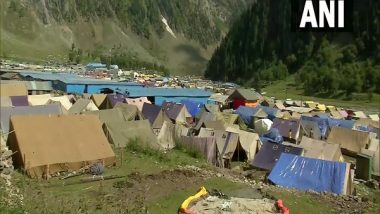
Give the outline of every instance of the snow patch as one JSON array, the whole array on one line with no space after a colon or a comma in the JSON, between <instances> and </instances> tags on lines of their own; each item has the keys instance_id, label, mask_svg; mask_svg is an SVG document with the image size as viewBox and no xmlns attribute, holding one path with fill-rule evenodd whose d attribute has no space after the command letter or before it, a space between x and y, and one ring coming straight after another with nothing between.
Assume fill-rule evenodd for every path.
<instances>
[{"instance_id":1,"label":"snow patch","mask_svg":"<svg viewBox=\"0 0 380 214\"><path fill-rule=\"evenodd\" d=\"M166 26L166 30L175 38L176 38L176 36L168 24L167 20L161 15L162 21L165 25Z\"/></svg>"}]
</instances>

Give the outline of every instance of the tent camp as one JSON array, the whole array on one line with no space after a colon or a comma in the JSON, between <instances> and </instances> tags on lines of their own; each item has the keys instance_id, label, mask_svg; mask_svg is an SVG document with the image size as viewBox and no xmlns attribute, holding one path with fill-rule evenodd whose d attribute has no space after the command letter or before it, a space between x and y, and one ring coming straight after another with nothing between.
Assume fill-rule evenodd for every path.
<instances>
[{"instance_id":1,"label":"tent camp","mask_svg":"<svg viewBox=\"0 0 380 214\"><path fill-rule=\"evenodd\" d=\"M257 133L249 132L242 130L238 129L231 128L233 127L228 127L226 131L228 132L237 133L239 136L239 142L241 146L244 150L247 156L247 160L251 162L254 158L256 154L257 149L261 142L260 141L259 135Z\"/></svg>"},{"instance_id":2,"label":"tent camp","mask_svg":"<svg viewBox=\"0 0 380 214\"><path fill-rule=\"evenodd\" d=\"M128 116L129 115L125 116L123 110L120 108L113 108L115 109L110 109L95 111L90 111L82 112L82 114L91 115L96 115L102 123L111 122L115 122L119 121L119 122L131 120L134 120L134 118L132 119Z\"/></svg>"},{"instance_id":3,"label":"tent camp","mask_svg":"<svg viewBox=\"0 0 380 214\"><path fill-rule=\"evenodd\" d=\"M347 152L352 154L352 153L356 154L360 152L363 147L364 149L368 143L369 145L370 139L370 134L367 132L360 131L348 129L346 128L336 127L332 127L331 131L327 139L327 142L332 143L339 144L343 150L344 149Z\"/></svg>"},{"instance_id":4,"label":"tent camp","mask_svg":"<svg viewBox=\"0 0 380 214\"><path fill-rule=\"evenodd\" d=\"M10 107L2 107L0 111L1 128L5 134L6 133L9 132L10 124L10 120L11 116L22 115L61 115L63 114L63 110L61 106L57 104L47 104L49 105L34 106L30 106Z\"/></svg>"},{"instance_id":5,"label":"tent camp","mask_svg":"<svg viewBox=\"0 0 380 214\"><path fill-rule=\"evenodd\" d=\"M127 96L126 95L118 94L107 94L106 100L107 104L106 104L108 109L112 108L118 103L125 103L126 101Z\"/></svg>"},{"instance_id":6,"label":"tent camp","mask_svg":"<svg viewBox=\"0 0 380 214\"><path fill-rule=\"evenodd\" d=\"M136 107L140 110L138 111L142 111L144 103L151 104L152 104L148 99L147 97L141 97L139 98L134 98L136 99L130 98L126 98L126 103L128 104L138 106Z\"/></svg>"},{"instance_id":7,"label":"tent camp","mask_svg":"<svg viewBox=\"0 0 380 214\"><path fill-rule=\"evenodd\" d=\"M176 132L175 130L175 126L173 123L166 121L164 121L163 125L157 137L159 145L160 145L162 149L169 150L174 148L175 146L175 136Z\"/></svg>"},{"instance_id":8,"label":"tent camp","mask_svg":"<svg viewBox=\"0 0 380 214\"><path fill-rule=\"evenodd\" d=\"M189 112L194 119L202 109L203 107L204 109L204 105L203 103L190 100L181 100L180 103L184 104Z\"/></svg>"},{"instance_id":9,"label":"tent camp","mask_svg":"<svg viewBox=\"0 0 380 214\"><path fill-rule=\"evenodd\" d=\"M12 103L12 106L29 106L28 99L28 97L26 96L10 96L10 99Z\"/></svg>"},{"instance_id":10,"label":"tent camp","mask_svg":"<svg viewBox=\"0 0 380 214\"><path fill-rule=\"evenodd\" d=\"M95 104L98 108L100 110L107 109L107 95L105 94L93 94L92 93L91 98Z\"/></svg>"},{"instance_id":11,"label":"tent camp","mask_svg":"<svg viewBox=\"0 0 380 214\"><path fill-rule=\"evenodd\" d=\"M143 119L143 115L141 113L138 109L137 106L119 102L113 107L122 111L123 114L125 119L128 121L137 120L141 120Z\"/></svg>"},{"instance_id":12,"label":"tent camp","mask_svg":"<svg viewBox=\"0 0 380 214\"><path fill-rule=\"evenodd\" d=\"M8 143L13 151L18 151L15 155L15 160L16 166L24 168L31 178L40 178L45 174L49 175L64 171L70 171L77 170L92 163L100 162L107 166L115 163L115 155L106 138L102 130L100 121L94 116L77 115L57 116L35 115L33 116L14 116L11 120L11 124L13 132L8 139Z\"/></svg>"},{"instance_id":13,"label":"tent camp","mask_svg":"<svg viewBox=\"0 0 380 214\"><path fill-rule=\"evenodd\" d=\"M47 103L52 96L50 95L52 94L43 94L39 95L28 95L28 99L29 105L34 106L40 105L44 105L47 104Z\"/></svg>"},{"instance_id":14,"label":"tent camp","mask_svg":"<svg viewBox=\"0 0 380 214\"><path fill-rule=\"evenodd\" d=\"M28 92L25 84L23 83L10 83L6 84L0 84L0 95L1 97L18 96L24 96L28 95Z\"/></svg>"},{"instance_id":15,"label":"tent camp","mask_svg":"<svg viewBox=\"0 0 380 214\"><path fill-rule=\"evenodd\" d=\"M317 122L315 121L301 120L300 125L301 126L300 133L300 137L305 136L309 137L313 139L321 140L322 138L322 136Z\"/></svg>"},{"instance_id":16,"label":"tent camp","mask_svg":"<svg viewBox=\"0 0 380 214\"><path fill-rule=\"evenodd\" d=\"M80 99L76 101L69 110L69 113L72 114L78 114L82 112L89 111L97 111L98 109L96 105L94 104L92 100L88 99Z\"/></svg>"},{"instance_id":17,"label":"tent camp","mask_svg":"<svg viewBox=\"0 0 380 214\"><path fill-rule=\"evenodd\" d=\"M203 157L208 161L206 162L210 163L214 165L217 165L217 150L216 141L214 137L197 137L183 136L181 139L181 143L183 147L191 151L196 151L203 155Z\"/></svg>"},{"instance_id":18,"label":"tent camp","mask_svg":"<svg viewBox=\"0 0 380 214\"><path fill-rule=\"evenodd\" d=\"M124 147L132 141L137 139L137 143L141 144L143 147L146 146L156 149L160 148L157 141L157 137L154 134L151 128L149 121L145 120L131 121L122 121L109 121L105 122L103 128L110 143L112 143L116 148Z\"/></svg>"},{"instance_id":19,"label":"tent camp","mask_svg":"<svg viewBox=\"0 0 380 214\"><path fill-rule=\"evenodd\" d=\"M57 102L61 104L66 110L68 110L72 107L72 103L70 101L69 97L66 95L62 95L64 96L54 97L50 97L47 103L48 104Z\"/></svg>"},{"instance_id":20,"label":"tent camp","mask_svg":"<svg viewBox=\"0 0 380 214\"><path fill-rule=\"evenodd\" d=\"M351 194L350 187L351 187L350 180L350 163L338 162L315 159L300 156L292 154L283 153L272 170L268 178L272 182L277 185L288 188L294 188L300 190L307 191L326 192L335 193L341 195Z\"/></svg>"},{"instance_id":21,"label":"tent camp","mask_svg":"<svg viewBox=\"0 0 380 214\"><path fill-rule=\"evenodd\" d=\"M229 132L225 131L215 130L214 132L214 136L216 140L218 152L218 163L219 161L221 167L229 168L230 167L230 163L235 153L238 154L245 151L241 148L241 145L239 148L239 135L236 133ZM244 160L243 154L241 158L239 155L239 161Z\"/></svg>"},{"instance_id":22,"label":"tent camp","mask_svg":"<svg viewBox=\"0 0 380 214\"><path fill-rule=\"evenodd\" d=\"M178 104L171 102L165 102L162 104L162 108L166 113L169 117L170 119L176 123L184 124L190 122L188 121L192 121L192 117L191 115L184 104Z\"/></svg>"},{"instance_id":23,"label":"tent camp","mask_svg":"<svg viewBox=\"0 0 380 214\"><path fill-rule=\"evenodd\" d=\"M163 125L164 121L166 121L171 122L171 121L167 114L159 106L152 104L144 103L143 105L142 114L146 120L147 119L148 119L153 129L159 131Z\"/></svg>"},{"instance_id":24,"label":"tent camp","mask_svg":"<svg viewBox=\"0 0 380 214\"><path fill-rule=\"evenodd\" d=\"M236 112L244 122L247 125L251 127L252 127L255 120L267 118L268 116L268 115L265 111L260 108L253 108L242 106L240 106L236 111Z\"/></svg>"},{"instance_id":25,"label":"tent camp","mask_svg":"<svg viewBox=\"0 0 380 214\"><path fill-rule=\"evenodd\" d=\"M300 125L300 121L298 120L285 120L277 118L275 118L273 122L272 128L274 128L278 129L281 135L289 140L291 140L296 141L299 137Z\"/></svg>"},{"instance_id":26,"label":"tent camp","mask_svg":"<svg viewBox=\"0 0 380 214\"><path fill-rule=\"evenodd\" d=\"M338 144L334 144L328 143L324 141L314 139L306 137L302 137L302 139L299 145L299 147L303 148L304 152L303 156L310 158L314 158L323 160L334 161L338 161L343 162L344 160L342 155L340 146Z\"/></svg>"},{"instance_id":27,"label":"tent camp","mask_svg":"<svg viewBox=\"0 0 380 214\"><path fill-rule=\"evenodd\" d=\"M301 155L303 153L303 149L295 147L282 145L283 144L276 144L268 142L262 145L259 151L256 155L254 159L251 163L251 166L262 169L271 171L272 169L278 160L282 153L289 153L297 155Z\"/></svg>"}]
</instances>

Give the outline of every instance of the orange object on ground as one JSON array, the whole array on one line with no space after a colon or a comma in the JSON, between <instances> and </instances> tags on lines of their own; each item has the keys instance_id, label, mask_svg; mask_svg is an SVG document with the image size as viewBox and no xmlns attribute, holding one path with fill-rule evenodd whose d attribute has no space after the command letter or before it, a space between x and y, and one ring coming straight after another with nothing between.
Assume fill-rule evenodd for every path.
<instances>
[{"instance_id":1,"label":"orange object on ground","mask_svg":"<svg viewBox=\"0 0 380 214\"><path fill-rule=\"evenodd\" d=\"M283 201L280 199L279 198L276 202L276 204L278 208L281 212L283 214L290 214L290 212L289 208L285 207Z\"/></svg>"}]
</instances>

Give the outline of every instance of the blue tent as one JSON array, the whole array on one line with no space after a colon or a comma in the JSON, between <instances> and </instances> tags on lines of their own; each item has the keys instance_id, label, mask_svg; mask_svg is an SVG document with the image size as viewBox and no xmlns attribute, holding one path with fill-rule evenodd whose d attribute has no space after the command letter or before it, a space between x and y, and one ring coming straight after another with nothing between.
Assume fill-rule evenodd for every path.
<instances>
[{"instance_id":1,"label":"blue tent","mask_svg":"<svg viewBox=\"0 0 380 214\"><path fill-rule=\"evenodd\" d=\"M192 116L194 118L196 117L201 110L204 105L203 103L190 100L186 99L184 99L179 102L183 104L184 104L189 112Z\"/></svg>"},{"instance_id":2,"label":"blue tent","mask_svg":"<svg viewBox=\"0 0 380 214\"><path fill-rule=\"evenodd\" d=\"M345 182L348 176L346 173L348 165L347 163L308 158L291 154L282 153L279 159L268 177L270 181L277 185L289 188L294 188L300 190L312 190L318 192L330 192L338 194L345 194Z\"/></svg>"},{"instance_id":3,"label":"blue tent","mask_svg":"<svg viewBox=\"0 0 380 214\"><path fill-rule=\"evenodd\" d=\"M260 107L263 111L264 109L264 112L268 114L268 119L272 120L272 122L274 118L278 117L278 116L280 112L280 110L275 108L264 106L259 106L259 109Z\"/></svg>"},{"instance_id":4,"label":"blue tent","mask_svg":"<svg viewBox=\"0 0 380 214\"><path fill-rule=\"evenodd\" d=\"M261 142L266 143L266 142L270 142L280 144L284 143L283 142L283 138L280 133L278 129L276 128L272 128L269 132L264 134L264 135L260 137Z\"/></svg>"},{"instance_id":5,"label":"blue tent","mask_svg":"<svg viewBox=\"0 0 380 214\"><path fill-rule=\"evenodd\" d=\"M335 126L351 129L353 128L355 121L351 120L345 120L329 118L328 120L328 124L330 129Z\"/></svg>"},{"instance_id":6,"label":"blue tent","mask_svg":"<svg viewBox=\"0 0 380 214\"><path fill-rule=\"evenodd\" d=\"M327 133L329 125L329 119L327 118L311 117L305 116L301 116L301 121L304 120L309 121L313 121L318 123L318 126L320 130L321 134L322 137L325 138L327 137Z\"/></svg>"},{"instance_id":7,"label":"blue tent","mask_svg":"<svg viewBox=\"0 0 380 214\"><path fill-rule=\"evenodd\" d=\"M259 108L254 108L242 106L240 106L236 111L236 112L242 119L246 125L250 125L252 124L253 116L254 115L261 109Z\"/></svg>"}]
</instances>

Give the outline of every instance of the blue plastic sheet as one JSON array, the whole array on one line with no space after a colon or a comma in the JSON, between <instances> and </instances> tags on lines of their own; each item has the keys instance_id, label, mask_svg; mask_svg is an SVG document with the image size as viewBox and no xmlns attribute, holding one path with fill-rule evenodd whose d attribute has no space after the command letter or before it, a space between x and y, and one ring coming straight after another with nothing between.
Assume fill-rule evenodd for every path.
<instances>
[{"instance_id":1,"label":"blue plastic sheet","mask_svg":"<svg viewBox=\"0 0 380 214\"><path fill-rule=\"evenodd\" d=\"M258 108L261 108L267 115L268 113L268 119L272 120L273 122L273 119L277 117L277 116L280 112L280 110L275 108L263 106L259 106Z\"/></svg>"},{"instance_id":2,"label":"blue plastic sheet","mask_svg":"<svg viewBox=\"0 0 380 214\"><path fill-rule=\"evenodd\" d=\"M327 137L327 133L329 125L329 119L327 118L311 117L305 116L301 116L301 120L312 121L314 121L318 123L318 126L320 130L321 134L322 137L325 138Z\"/></svg>"},{"instance_id":3,"label":"blue plastic sheet","mask_svg":"<svg viewBox=\"0 0 380 214\"><path fill-rule=\"evenodd\" d=\"M259 109L260 108L254 108L242 106L240 106L236 111L236 112L242 119L246 125L252 125L253 115L255 115Z\"/></svg>"},{"instance_id":4,"label":"blue plastic sheet","mask_svg":"<svg viewBox=\"0 0 380 214\"><path fill-rule=\"evenodd\" d=\"M277 128L273 128L266 133L264 135L260 137L261 142L266 143L266 142L270 142L278 144L282 144L283 142L283 138L280 133L278 129Z\"/></svg>"},{"instance_id":5,"label":"blue plastic sheet","mask_svg":"<svg viewBox=\"0 0 380 214\"><path fill-rule=\"evenodd\" d=\"M346 170L347 164L343 162L328 161L303 157L291 154L282 153L279 159L269 175L269 180L275 184L281 186L288 188L293 188L306 191L311 190L318 192L330 192L338 194L344 194L344 185L346 178Z\"/></svg>"},{"instance_id":6,"label":"blue plastic sheet","mask_svg":"<svg viewBox=\"0 0 380 214\"><path fill-rule=\"evenodd\" d=\"M344 128L352 129L354 125L355 121L351 120L345 120L329 118L328 120L328 124L330 129L335 126L341 127Z\"/></svg>"},{"instance_id":7,"label":"blue plastic sheet","mask_svg":"<svg viewBox=\"0 0 380 214\"><path fill-rule=\"evenodd\" d=\"M192 116L192 117L196 117L201 110L204 105L203 103L190 100L181 100L180 104L181 103L184 104L189 112Z\"/></svg>"}]
</instances>

